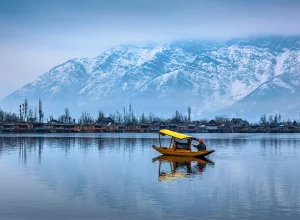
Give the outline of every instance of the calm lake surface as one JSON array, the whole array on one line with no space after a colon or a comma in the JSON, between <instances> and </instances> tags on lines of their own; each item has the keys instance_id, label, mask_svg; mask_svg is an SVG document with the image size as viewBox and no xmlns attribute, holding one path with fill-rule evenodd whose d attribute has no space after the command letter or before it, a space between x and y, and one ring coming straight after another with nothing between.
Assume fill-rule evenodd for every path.
<instances>
[{"instance_id":1,"label":"calm lake surface","mask_svg":"<svg viewBox=\"0 0 300 220\"><path fill-rule=\"evenodd\" d=\"M201 160L184 162L174 160L174 158L157 158L160 154L151 148L152 144L158 144L157 134L58 134L26 135L0 134L0 219L73 219L235 219L300 219L300 134L193 134L199 138L203 138L208 148L215 149L214 153L207 157L208 161ZM168 145L170 139L163 138L162 142Z\"/></svg>"}]
</instances>

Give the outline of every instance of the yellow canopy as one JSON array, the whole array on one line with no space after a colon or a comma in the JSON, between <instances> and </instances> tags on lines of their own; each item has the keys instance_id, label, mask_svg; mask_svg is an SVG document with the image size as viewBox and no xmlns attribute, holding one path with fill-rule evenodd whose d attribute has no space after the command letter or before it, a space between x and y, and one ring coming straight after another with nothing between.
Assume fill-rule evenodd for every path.
<instances>
[{"instance_id":1,"label":"yellow canopy","mask_svg":"<svg viewBox=\"0 0 300 220\"><path fill-rule=\"evenodd\" d=\"M162 134L166 135L180 139L192 138L194 137L183 134L175 132L170 130L164 129L163 129L158 132L161 134Z\"/></svg>"}]
</instances>

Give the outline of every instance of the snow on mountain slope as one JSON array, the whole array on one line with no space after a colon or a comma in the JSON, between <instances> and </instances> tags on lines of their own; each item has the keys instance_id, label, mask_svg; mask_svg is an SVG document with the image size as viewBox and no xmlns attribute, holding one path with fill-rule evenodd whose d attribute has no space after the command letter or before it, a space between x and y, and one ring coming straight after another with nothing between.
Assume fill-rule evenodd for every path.
<instances>
[{"instance_id":1,"label":"snow on mountain slope","mask_svg":"<svg viewBox=\"0 0 300 220\"><path fill-rule=\"evenodd\" d=\"M251 115L253 119L254 118L258 118L263 114L278 113L280 112L286 118L296 118L299 116L300 108L299 98L300 94L300 51L291 51L282 64L281 68L283 72L282 74L278 75L275 74L275 77L269 81L265 82L244 98L233 104L227 112L234 112L243 116Z\"/></svg>"},{"instance_id":2,"label":"snow on mountain slope","mask_svg":"<svg viewBox=\"0 0 300 220\"><path fill-rule=\"evenodd\" d=\"M4 99L4 103L16 103L26 98L33 100L40 98L47 102L72 105L78 111L83 109L88 110L101 108L108 111L120 109L131 101L136 110L152 111L162 115L168 115L176 109L185 111L188 106L193 106L193 115L207 116L233 108L235 112L242 112L244 107L250 104L244 100L269 99L260 92L268 91L264 86L271 85L271 92L280 91L284 88L294 90L295 94L299 93L296 75L299 73L299 66L300 38L294 37L267 37L263 38L254 38L240 39L224 42L181 41L165 44L129 45L119 46L108 50L94 58L83 58L70 60L52 69L33 82L16 91ZM265 111L259 105L255 107L258 112ZM267 111L276 111L275 107ZM271 83L278 83L272 87Z\"/></svg>"}]
</instances>

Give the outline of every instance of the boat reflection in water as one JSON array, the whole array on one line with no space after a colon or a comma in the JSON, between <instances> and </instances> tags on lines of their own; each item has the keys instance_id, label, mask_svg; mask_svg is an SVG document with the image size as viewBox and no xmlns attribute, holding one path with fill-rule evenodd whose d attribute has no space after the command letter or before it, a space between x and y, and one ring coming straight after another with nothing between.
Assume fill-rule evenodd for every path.
<instances>
[{"instance_id":1,"label":"boat reflection in water","mask_svg":"<svg viewBox=\"0 0 300 220\"><path fill-rule=\"evenodd\" d=\"M206 158L189 157L173 156L162 155L152 159L153 163L154 162L158 161L159 163L158 177L159 181L163 182L180 179L187 177L190 177L196 175L202 175L207 165L212 166L214 166L214 162ZM169 164L169 166L165 166L165 164ZM164 171L166 167L168 171Z\"/></svg>"}]
</instances>

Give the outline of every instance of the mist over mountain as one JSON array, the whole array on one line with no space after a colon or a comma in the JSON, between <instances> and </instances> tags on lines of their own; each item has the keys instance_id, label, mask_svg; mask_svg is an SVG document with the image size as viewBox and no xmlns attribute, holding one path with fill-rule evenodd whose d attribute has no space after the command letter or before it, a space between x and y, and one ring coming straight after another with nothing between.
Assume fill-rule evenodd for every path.
<instances>
[{"instance_id":1,"label":"mist over mountain","mask_svg":"<svg viewBox=\"0 0 300 220\"><path fill-rule=\"evenodd\" d=\"M279 112L286 118L296 118L300 111L299 99L300 95L300 37L277 37L256 37L241 39L236 39L225 42L209 41L180 41L162 44L126 45L111 48L94 58L75 58L55 67L48 72L44 73L34 81L14 92L1 101L1 105L14 111L18 111L18 106L26 97L31 105L37 105L39 97L43 100L46 115L62 113L65 107L69 107L72 114L77 117L84 110L95 114L99 109L103 109L106 113L120 111L131 102L135 111L147 113L151 112L164 117L171 116L177 110L186 113L188 106L192 106L192 114L194 118L209 118L218 115L225 114L229 117L239 116L252 120L258 120L261 115Z\"/></svg>"}]
</instances>

